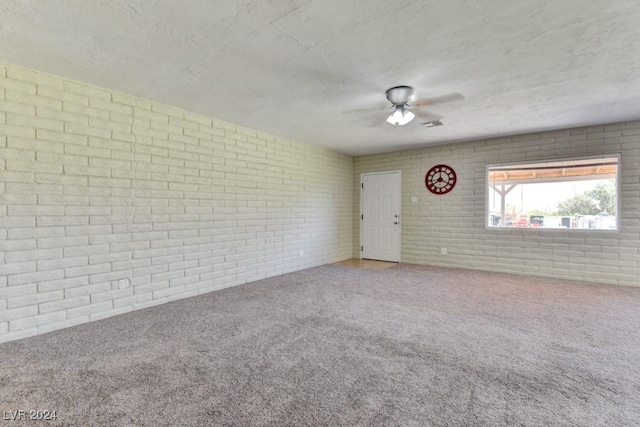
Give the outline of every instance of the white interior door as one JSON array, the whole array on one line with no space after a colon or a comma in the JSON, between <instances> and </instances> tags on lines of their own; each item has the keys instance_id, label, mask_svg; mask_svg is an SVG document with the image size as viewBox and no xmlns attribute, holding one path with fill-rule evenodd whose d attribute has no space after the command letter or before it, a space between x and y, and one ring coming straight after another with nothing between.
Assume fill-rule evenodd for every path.
<instances>
[{"instance_id":1,"label":"white interior door","mask_svg":"<svg viewBox=\"0 0 640 427\"><path fill-rule=\"evenodd\" d=\"M361 258L396 262L400 261L400 217L401 195L401 175L399 171L378 173L361 174Z\"/></svg>"}]
</instances>

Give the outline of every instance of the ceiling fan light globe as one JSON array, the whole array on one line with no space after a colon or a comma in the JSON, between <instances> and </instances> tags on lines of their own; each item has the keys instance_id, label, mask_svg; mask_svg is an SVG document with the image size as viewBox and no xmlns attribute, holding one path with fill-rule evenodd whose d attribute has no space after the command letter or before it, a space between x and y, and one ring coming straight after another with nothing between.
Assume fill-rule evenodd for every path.
<instances>
[{"instance_id":1,"label":"ceiling fan light globe","mask_svg":"<svg viewBox=\"0 0 640 427\"><path fill-rule=\"evenodd\" d=\"M403 110L400 108L396 108L394 112L388 117L386 121L391 124L395 126L400 124L403 120Z\"/></svg>"},{"instance_id":2,"label":"ceiling fan light globe","mask_svg":"<svg viewBox=\"0 0 640 427\"><path fill-rule=\"evenodd\" d=\"M402 117L400 121L399 120L398 125L402 126L407 124L411 122L415 117L414 113L413 113L410 111L405 110L402 115Z\"/></svg>"},{"instance_id":3,"label":"ceiling fan light globe","mask_svg":"<svg viewBox=\"0 0 640 427\"><path fill-rule=\"evenodd\" d=\"M404 109L403 106L398 106L394 112L386 119L387 122L395 126L402 126L407 124L411 122L415 117L414 113L410 111Z\"/></svg>"}]
</instances>

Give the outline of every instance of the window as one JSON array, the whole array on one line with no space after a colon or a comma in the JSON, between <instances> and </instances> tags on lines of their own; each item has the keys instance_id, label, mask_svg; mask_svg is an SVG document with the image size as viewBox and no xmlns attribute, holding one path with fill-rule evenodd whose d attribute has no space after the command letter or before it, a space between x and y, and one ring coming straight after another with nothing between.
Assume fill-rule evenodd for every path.
<instances>
[{"instance_id":1,"label":"window","mask_svg":"<svg viewBox=\"0 0 640 427\"><path fill-rule=\"evenodd\" d=\"M619 218L618 176L620 155L609 155L604 156L511 164L487 165L487 227L599 230L618 230Z\"/></svg>"}]
</instances>

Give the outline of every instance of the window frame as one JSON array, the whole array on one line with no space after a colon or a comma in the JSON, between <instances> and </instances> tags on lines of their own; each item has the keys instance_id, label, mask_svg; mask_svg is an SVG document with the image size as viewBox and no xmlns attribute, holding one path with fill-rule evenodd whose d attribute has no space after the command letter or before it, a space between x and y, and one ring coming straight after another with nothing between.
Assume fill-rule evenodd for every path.
<instances>
[{"instance_id":1,"label":"window frame","mask_svg":"<svg viewBox=\"0 0 640 427\"><path fill-rule=\"evenodd\" d=\"M520 161L493 163L486 163L485 168L485 178L484 182L485 190L484 219L484 226L485 230L496 230L501 231L508 230L512 231L519 230L528 230L565 233L586 232L590 233L594 232L617 233L621 231L620 215L621 211L620 183L621 157L621 153L611 153L598 155L566 157L559 158L535 159ZM525 165L538 163L557 162L564 162L599 159L604 159L607 158L617 158L617 164L615 180L616 196L616 210L615 214L616 218L616 229L610 229L547 228L514 227L500 226L495 227L489 226L490 208L489 204L490 196L489 173L491 168L499 167Z\"/></svg>"}]
</instances>

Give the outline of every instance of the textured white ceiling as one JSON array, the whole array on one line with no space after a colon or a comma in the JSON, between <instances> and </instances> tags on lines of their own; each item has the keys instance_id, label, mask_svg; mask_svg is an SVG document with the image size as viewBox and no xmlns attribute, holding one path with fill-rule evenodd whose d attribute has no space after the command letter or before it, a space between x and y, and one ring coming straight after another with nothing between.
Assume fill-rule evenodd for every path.
<instances>
[{"instance_id":1,"label":"textured white ceiling","mask_svg":"<svg viewBox=\"0 0 640 427\"><path fill-rule=\"evenodd\" d=\"M589 0L536 1L508 0L319 0L217 1L133 0L103 1L7 0L0 2L0 60L132 94L260 130L352 154L362 154L488 137L640 118L640 6L636 0L593 1ZM458 91L466 99L427 109L444 117L445 126L427 129L416 122L395 129L383 121L388 113L376 109L388 105L383 91L394 85L414 85L420 99ZM370 112L352 111L374 107Z\"/></svg>"}]
</instances>

